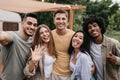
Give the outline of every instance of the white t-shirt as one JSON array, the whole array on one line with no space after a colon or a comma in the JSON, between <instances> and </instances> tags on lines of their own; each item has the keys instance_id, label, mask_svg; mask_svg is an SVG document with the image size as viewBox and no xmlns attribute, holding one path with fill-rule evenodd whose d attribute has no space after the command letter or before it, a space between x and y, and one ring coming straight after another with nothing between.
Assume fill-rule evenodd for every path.
<instances>
[{"instance_id":1,"label":"white t-shirt","mask_svg":"<svg viewBox=\"0 0 120 80\"><path fill-rule=\"evenodd\" d=\"M44 63L44 68L45 74L45 78L49 78L51 74L53 67L53 63L55 62L56 58L47 54L45 54Z\"/></svg>"},{"instance_id":2,"label":"white t-shirt","mask_svg":"<svg viewBox=\"0 0 120 80\"><path fill-rule=\"evenodd\" d=\"M93 59L94 63L95 62L97 74L97 80L103 80L103 63L102 59L103 61L102 57L101 48L101 44L96 44L93 42L92 41L91 50L91 54L93 55L91 55Z\"/></svg>"}]
</instances>

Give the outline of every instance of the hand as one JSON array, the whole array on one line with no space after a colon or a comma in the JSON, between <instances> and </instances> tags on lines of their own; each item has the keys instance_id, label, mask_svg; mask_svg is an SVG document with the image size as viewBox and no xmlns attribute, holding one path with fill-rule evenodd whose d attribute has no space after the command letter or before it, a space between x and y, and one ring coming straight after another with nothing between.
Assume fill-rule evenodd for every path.
<instances>
[{"instance_id":1,"label":"hand","mask_svg":"<svg viewBox=\"0 0 120 80\"><path fill-rule=\"evenodd\" d=\"M95 64L93 64L92 67L91 73L94 74L95 72Z\"/></svg>"},{"instance_id":2,"label":"hand","mask_svg":"<svg viewBox=\"0 0 120 80\"><path fill-rule=\"evenodd\" d=\"M111 63L115 63L116 61L116 57L117 56L113 55L110 51L108 57L107 55L107 60L111 62Z\"/></svg>"},{"instance_id":3,"label":"hand","mask_svg":"<svg viewBox=\"0 0 120 80\"><path fill-rule=\"evenodd\" d=\"M34 50L31 49L33 48L30 49L32 54L32 61L35 63L39 61L41 59L42 59L43 54L42 53L42 47L40 45L36 45Z\"/></svg>"}]
</instances>

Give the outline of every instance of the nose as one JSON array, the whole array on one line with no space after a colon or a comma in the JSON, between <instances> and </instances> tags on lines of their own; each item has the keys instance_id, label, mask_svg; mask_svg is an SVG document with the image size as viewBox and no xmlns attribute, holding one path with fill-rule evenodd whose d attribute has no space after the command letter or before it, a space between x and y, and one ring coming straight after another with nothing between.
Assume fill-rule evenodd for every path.
<instances>
[{"instance_id":1,"label":"nose","mask_svg":"<svg viewBox=\"0 0 120 80\"><path fill-rule=\"evenodd\" d=\"M31 25L30 27L29 25L29 30L36 31L37 28L36 28Z\"/></svg>"},{"instance_id":2,"label":"nose","mask_svg":"<svg viewBox=\"0 0 120 80\"><path fill-rule=\"evenodd\" d=\"M91 30L94 30L96 28L93 26L91 26Z\"/></svg>"},{"instance_id":3,"label":"nose","mask_svg":"<svg viewBox=\"0 0 120 80\"><path fill-rule=\"evenodd\" d=\"M63 22L62 18L61 20L60 18L60 22Z\"/></svg>"},{"instance_id":4,"label":"nose","mask_svg":"<svg viewBox=\"0 0 120 80\"><path fill-rule=\"evenodd\" d=\"M30 26L31 29L35 29L35 26L33 25Z\"/></svg>"},{"instance_id":5,"label":"nose","mask_svg":"<svg viewBox=\"0 0 120 80\"><path fill-rule=\"evenodd\" d=\"M78 40L80 38L78 37L74 37L75 40Z\"/></svg>"},{"instance_id":6,"label":"nose","mask_svg":"<svg viewBox=\"0 0 120 80\"><path fill-rule=\"evenodd\" d=\"M44 37L47 33L45 32L43 32Z\"/></svg>"}]
</instances>

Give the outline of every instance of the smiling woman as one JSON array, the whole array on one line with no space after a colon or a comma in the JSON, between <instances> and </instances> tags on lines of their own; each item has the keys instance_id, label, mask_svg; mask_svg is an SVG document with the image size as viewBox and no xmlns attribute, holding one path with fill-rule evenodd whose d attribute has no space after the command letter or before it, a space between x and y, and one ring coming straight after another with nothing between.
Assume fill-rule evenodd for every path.
<instances>
[{"instance_id":1,"label":"smiling woman","mask_svg":"<svg viewBox=\"0 0 120 80\"><path fill-rule=\"evenodd\" d=\"M90 55L89 56L90 52L89 49L90 51L89 45L90 47L88 40L88 39L84 32L82 31L78 31L72 36L70 44L69 49L68 51L71 57L70 58L70 68L72 72L73 72L71 76L71 80L95 80L93 75L95 68L95 67Z\"/></svg>"},{"instance_id":2,"label":"smiling woman","mask_svg":"<svg viewBox=\"0 0 120 80\"><path fill-rule=\"evenodd\" d=\"M27 62L26 66L24 70L24 74L28 77L26 78L30 78L30 80L51 80L51 75L53 64L56 59L56 54L55 56L56 50L55 52L55 47L52 34L48 26L43 24L41 26L40 24L36 31L34 38L34 41L32 47L31 46L31 51L30 56Z\"/></svg>"}]
</instances>

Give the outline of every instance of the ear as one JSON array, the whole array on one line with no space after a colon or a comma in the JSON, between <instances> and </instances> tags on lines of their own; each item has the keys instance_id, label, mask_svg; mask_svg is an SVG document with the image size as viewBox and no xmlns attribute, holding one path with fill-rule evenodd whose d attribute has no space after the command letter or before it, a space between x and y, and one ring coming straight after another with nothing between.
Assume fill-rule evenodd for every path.
<instances>
[{"instance_id":1,"label":"ear","mask_svg":"<svg viewBox=\"0 0 120 80\"><path fill-rule=\"evenodd\" d=\"M102 28L100 28L101 33L102 32Z\"/></svg>"},{"instance_id":2,"label":"ear","mask_svg":"<svg viewBox=\"0 0 120 80\"><path fill-rule=\"evenodd\" d=\"M22 26L25 22L25 21L24 19L21 23Z\"/></svg>"}]
</instances>

